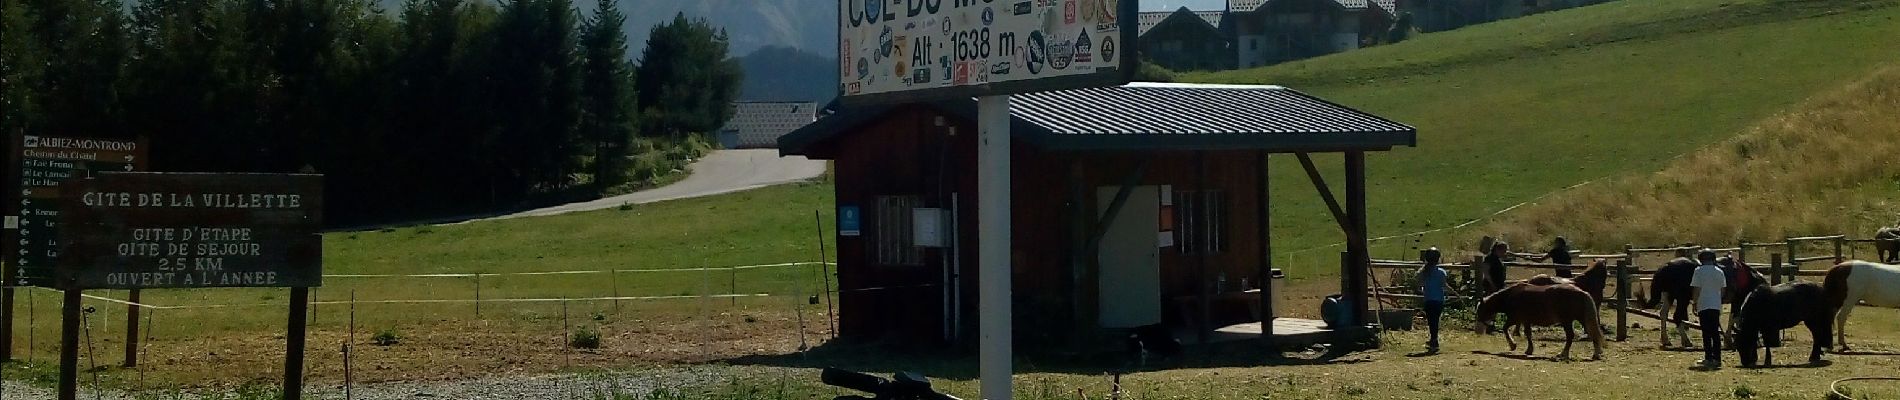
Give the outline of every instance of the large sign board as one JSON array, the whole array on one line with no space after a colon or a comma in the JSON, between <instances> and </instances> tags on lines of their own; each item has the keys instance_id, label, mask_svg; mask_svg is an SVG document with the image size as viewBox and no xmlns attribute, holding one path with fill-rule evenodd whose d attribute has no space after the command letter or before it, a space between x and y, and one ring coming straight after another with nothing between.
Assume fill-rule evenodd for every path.
<instances>
[{"instance_id":1,"label":"large sign board","mask_svg":"<svg viewBox=\"0 0 1900 400\"><path fill-rule=\"evenodd\" d=\"M6 235L0 245L7 262L0 275L0 281L6 286L55 286L54 273L59 251L60 210L58 200L61 196L60 184L70 179L84 178L98 172L124 172L145 170L148 162L147 145L143 140L134 140L14 135L11 145L13 165L9 165L8 181L18 183L16 196L6 196Z\"/></svg>"},{"instance_id":2,"label":"large sign board","mask_svg":"<svg viewBox=\"0 0 1900 400\"><path fill-rule=\"evenodd\" d=\"M842 99L849 104L885 103L937 100L1053 90L1120 85L1129 81L1135 68L1137 0L840 0L839 67Z\"/></svg>"},{"instance_id":3,"label":"large sign board","mask_svg":"<svg viewBox=\"0 0 1900 400\"><path fill-rule=\"evenodd\" d=\"M62 275L72 278L76 289L198 288L203 287L315 287L321 284L322 175L292 174L162 173L105 173L93 178L69 181L62 189L63 250L59 263Z\"/></svg>"}]
</instances>

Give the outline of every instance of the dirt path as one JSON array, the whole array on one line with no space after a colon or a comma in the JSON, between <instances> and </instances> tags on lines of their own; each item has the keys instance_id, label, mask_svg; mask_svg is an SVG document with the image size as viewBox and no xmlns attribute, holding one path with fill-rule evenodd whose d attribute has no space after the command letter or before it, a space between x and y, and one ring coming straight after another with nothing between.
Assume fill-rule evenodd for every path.
<instances>
[{"instance_id":1,"label":"dirt path","mask_svg":"<svg viewBox=\"0 0 1900 400\"><path fill-rule=\"evenodd\" d=\"M638 204L722 194L816 178L824 173L826 165L823 160L811 160L801 156L780 157L775 149L740 149L715 151L691 165L691 175L681 181L665 186L624 195L527 211L491 218L500 219L530 216L544 216L617 207L624 204Z\"/></svg>"}]
</instances>

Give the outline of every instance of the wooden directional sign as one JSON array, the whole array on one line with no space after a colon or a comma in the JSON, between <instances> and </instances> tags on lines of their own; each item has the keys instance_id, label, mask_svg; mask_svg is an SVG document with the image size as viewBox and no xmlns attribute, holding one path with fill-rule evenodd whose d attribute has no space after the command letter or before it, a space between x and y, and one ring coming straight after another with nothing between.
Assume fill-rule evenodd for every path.
<instances>
[{"instance_id":1,"label":"wooden directional sign","mask_svg":"<svg viewBox=\"0 0 1900 400\"><path fill-rule=\"evenodd\" d=\"M7 267L0 274L0 282L7 286L54 286L54 268L58 254L58 245L60 184L67 180L89 176L96 172L122 172L147 170L147 142L140 140L131 140L15 135L11 147L14 163L8 167L8 181L18 183L13 196L6 196L7 235L0 239L0 251L4 252Z\"/></svg>"},{"instance_id":2,"label":"wooden directional sign","mask_svg":"<svg viewBox=\"0 0 1900 400\"><path fill-rule=\"evenodd\" d=\"M104 173L94 178L70 181L62 187L60 273L80 289L194 288L205 287L315 287L321 284L322 175L293 174L161 173Z\"/></svg>"}]
</instances>

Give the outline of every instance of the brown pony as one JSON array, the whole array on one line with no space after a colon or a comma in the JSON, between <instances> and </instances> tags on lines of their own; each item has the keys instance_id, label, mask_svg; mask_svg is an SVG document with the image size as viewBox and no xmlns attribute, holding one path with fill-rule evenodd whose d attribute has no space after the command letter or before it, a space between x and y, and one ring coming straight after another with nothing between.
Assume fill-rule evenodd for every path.
<instances>
[{"instance_id":1,"label":"brown pony","mask_svg":"<svg viewBox=\"0 0 1900 400\"><path fill-rule=\"evenodd\" d=\"M1873 238L1878 240L1874 242L1877 252L1877 258L1880 263L1892 264L1900 261L1900 226L1894 227L1883 227L1878 229Z\"/></svg>"},{"instance_id":2,"label":"brown pony","mask_svg":"<svg viewBox=\"0 0 1900 400\"><path fill-rule=\"evenodd\" d=\"M1478 325L1489 335L1488 328L1498 312L1505 314L1504 335L1512 351L1516 351L1516 344L1511 331L1512 326L1522 327L1526 342L1525 355L1533 355L1534 340L1529 333L1532 326L1561 326L1565 330L1566 338L1565 346L1559 358L1568 358L1571 346L1576 337L1572 323L1580 323L1594 344L1592 360L1601 360L1604 341L1596 304L1587 292L1574 285L1563 283L1544 284L1523 283L1509 286L1484 298L1479 304L1477 311Z\"/></svg>"}]
</instances>

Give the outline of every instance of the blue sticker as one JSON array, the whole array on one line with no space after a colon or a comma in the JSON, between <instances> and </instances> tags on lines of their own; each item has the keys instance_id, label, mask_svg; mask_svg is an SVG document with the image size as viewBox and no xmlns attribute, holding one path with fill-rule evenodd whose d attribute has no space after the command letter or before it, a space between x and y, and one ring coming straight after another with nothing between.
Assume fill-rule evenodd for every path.
<instances>
[{"instance_id":1,"label":"blue sticker","mask_svg":"<svg viewBox=\"0 0 1900 400\"><path fill-rule=\"evenodd\" d=\"M841 236L859 236L861 233L861 215L857 206L839 206L838 215L838 234Z\"/></svg>"},{"instance_id":2,"label":"blue sticker","mask_svg":"<svg viewBox=\"0 0 1900 400\"><path fill-rule=\"evenodd\" d=\"M862 57L860 57L857 62L857 70L859 78L865 78L869 76L870 69L870 65L868 60Z\"/></svg>"},{"instance_id":3,"label":"blue sticker","mask_svg":"<svg viewBox=\"0 0 1900 400\"><path fill-rule=\"evenodd\" d=\"M995 15L993 9L989 7L985 7L982 13L981 17L983 25L987 27L992 25L995 19Z\"/></svg>"},{"instance_id":4,"label":"blue sticker","mask_svg":"<svg viewBox=\"0 0 1900 400\"><path fill-rule=\"evenodd\" d=\"M942 75L946 81L953 76L953 69L954 65L951 61L951 57L946 55L940 57L939 64L942 69Z\"/></svg>"},{"instance_id":5,"label":"blue sticker","mask_svg":"<svg viewBox=\"0 0 1900 400\"><path fill-rule=\"evenodd\" d=\"M865 12L873 19L881 17L882 13L883 1L866 1L864 4Z\"/></svg>"},{"instance_id":6,"label":"blue sticker","mask_svg":"<svg viewBox=\"0 0 1900 400\"><path fill-rule=\"evenodd\" d=\"M891 56L894 44L893 39L893 32L891 27L887 25L883 29L880 35L880 49L877 55L879 59L892 57Z\"/></svg>"}]
</instances>

